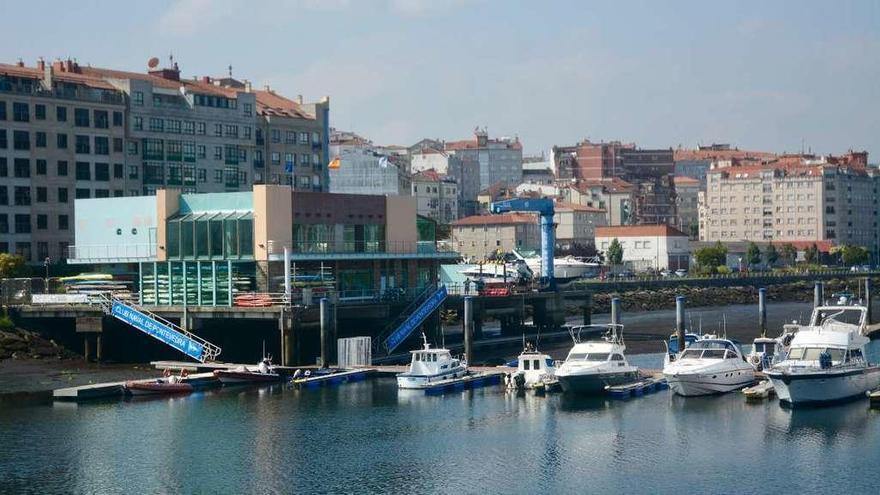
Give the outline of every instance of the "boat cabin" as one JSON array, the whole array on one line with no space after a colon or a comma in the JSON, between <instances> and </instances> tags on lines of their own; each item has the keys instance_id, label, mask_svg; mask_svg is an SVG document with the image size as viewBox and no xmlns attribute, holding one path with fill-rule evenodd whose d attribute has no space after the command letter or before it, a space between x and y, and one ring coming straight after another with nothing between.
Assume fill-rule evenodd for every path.
<instances>
[{"instance_id":1,"label":"boat cabin","mask_svg":"<svg viewBox=\"0 0 880 495\"><path fill-rule=\"evenodd\" d=\"M554 364L553 359L545 354L535 352L533 353L524 353L519 356L517 365L518 371L533 371L546 372L549 368L553 368Z\"/></svg>"},{"instance_id":2,"label":"boat cabin","mask_svg":"<svg viewBox=\"0 0 880 495\"><path fill-rule=\"evenodd\" d=\"M598 342L589 342L575 345L570 351L566 359L565 363L576 362L618 362L620 366L626 366L626 361L623 354L624 350L623 346L610 343Z\"/></svg>"},{"instance_id":3,"label":"boat cabin","mask_svg":"<svg viewBox=\"0 0 880 495\"><path fill-rule=\"evenodd\" d=\"M410 367L410 373L416 375L433 375L441 373L446 370L458 367L461 361L453 358L449 350L445 349L420 349L422 350L411 351L412 356Z\"/></svg>"},{"instance_id":4,"label":"boat cabin","mask_svg":"<svg viewBox=\"0 0 880 495\"><path fill-rule=\"evenodd\" d=\"M738 348L732 341L720 339L701 339L689 345L679 356L679 360L692 359L743 359L741 351Z\"/></svg>"},{"instance_id":5,"label":"boat cabin","mask_svg":"<svg viewBox=\"0 0 880 495\"><path fill-rule=\"evenodd\" d=\"M678 344L677 333L672 333L669 338L668 345L668 349L669 353L673 354L677 354L680 350ZM700 335L685 332L685 348L689 347L693 343L700 339Z\"/></svg>"}]
</instances>

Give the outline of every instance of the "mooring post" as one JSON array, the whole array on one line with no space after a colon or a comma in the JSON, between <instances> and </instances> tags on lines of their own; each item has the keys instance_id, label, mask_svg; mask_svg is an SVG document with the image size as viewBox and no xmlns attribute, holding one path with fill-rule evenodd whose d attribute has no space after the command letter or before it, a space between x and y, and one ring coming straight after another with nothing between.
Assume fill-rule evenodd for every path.
<instances>
[{"instance_id":1,"label":"mooring post","mask_svg":"<svg viewBox=\"0 0 880 495\"><path fill-rule=\"evenodd\" d=\"M592 294L588 293L585 298L584 302L583 311L583 325L591 325L592 319Z\"/></svg>"},{"instance_id":2,"label":"mooring post","mask_svg":"<svg viewBox=\"0 0 880 495\"><path fill-rule=\"evenodd\" d=\"M866 323L869 325L873 324L872 313L871 290L871 281L870 277L866 277L864 281L865 295L865 308L866 306L867 319Z\"/></svg>"},{"instance_id":3,"label":"mooring post","mask_svg":"<svg viewBox=\"0 0 880 495\"><path fill-rule=\"evenodd\" d=\"M89 362L90 360L90 339L91 341L90 335L92 334L87 333L83 335L84 339L84 358L85 362Z\"/></svg>"},{"instance_id":4,"label":"mooring post","mask_svg":"<svg viewBox=\"0 0 880 495\"><path fill-rule=\"evenodd\" d=\"M676 306L676 331L678 346L678 351L681 352L685 347L686 342L685 339L685 297L680 295L675 298Z\"/></svg>"},{"instance_id":5,"label":"mooring post","mask_svg":"<svg viewBox=\"0 0 880 495\"><path fill-rule=\"evenodd\" d=\"M469 296L464 297L463 325L464 323L463 333L465 353L465 358L468 363L472 363L472 350L473 328L473 298Z\"/></svg>"},{"instance_id":6,"label":"mooring post","mask_svg":"<svg viewBox=\"0 0 880 495\"><path fill-rule=\"evenodd\" d=\"M102 339L102 335L100 334L96 334L96 361L101 363L103 356Z\"/></svg>"},{"instance_id":7,"label":"mooring post","mask_svg":"<svg viewBox=\"0 0 880 495\"><path fill-rule=\"evenodd\" d=\"M325 368L329 366L328 362L329 358L328 352L329 346L329 339L331 311L329 299L323 297L320 301L319 311L320 313L320 346L321 366Z\"/></svg>"},{"instance_id":8,"label":"mooring post","mask_svg":"<svg viewBox=\"0 0 880 495\"><path fill-rule=\"evenodd\" d=\"M816 281L814 287L814 308L824 305L824 284L820 281Z\"/></svg>"},{"instance_id":9,"label":"mooring post","mask_svg":"<svg viewBox=\"0 0 880 495\"><path fill-rule=\"evenodd\" d=\"M282 366L291 366L293 362L291 348L291 337L290 335L291 331L288 318L285 314L284 306L283 308L282 306L279 317L279 326L281 341L281 362Z\"/></svg>"},{"instance_id":10,"label":"mooring post","mask_svg":"<svg viewBox=\"0 0 880 495\"><path fill-rule=\"evenodd\" d=\"M611 323L618 326L621 322L620 303L620 299L617 297L613 297L611 300Z\"/></svg>"},{"instance_id":11,"label":"mooring post","mask_svg":"<svg viewBox=\"0 0 880 495\"><path fill-rule=\"evenodd\" d=\"M759 299L758 303L759 317L759 328L761 332L761 337L766 337L766 288L759 288Z\"/></svg>"}]
</instances>

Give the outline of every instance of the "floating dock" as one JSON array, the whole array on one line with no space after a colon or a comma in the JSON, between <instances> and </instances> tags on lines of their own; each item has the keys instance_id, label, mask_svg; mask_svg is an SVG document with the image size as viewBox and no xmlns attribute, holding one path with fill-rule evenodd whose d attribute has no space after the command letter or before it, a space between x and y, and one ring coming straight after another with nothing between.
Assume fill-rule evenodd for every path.
<instances>
[{"instance_id":1,"label":"floating dock","mask_svg":"<svg viewBox=\"0 0 880 495\"><path fill-rule=\"evenodd\" d=\"M342 371L294 379L292 382L296 386L308 388L317 388L323 386L334 386L347 383L365 380L371 374L375 372L375 369L366 368L364 369L359 369Z\"/></svg>"},{"instance_id":2,"label":"floating dock","mask_svg":"<svg viewBox=\"0 0 880 495\"><path fill-rule=\"evenodd\" d=\"M660 376L653 376L631 383L621 385L606 387L606 394L610 397L616 399L627 399L633 397L638 397L658 391L668 389L669 387L664 377Z\"/></svg>"},{"instance_id":3,"label":"floating dock","mask_svg":"<svg viewBox=\"0 0 880 495\"><path fill-rule=\"evenodd\" d=\"M93 384L57 389L53 391L53 397L56 400L69 401L81 401L104 398L123 396L125 392L124 387L126 381ZM213 375L213 373L196 373L188 376L182 379L182 382L191 384L195 390L199 390L219 386L219 382ZM157 379L155 378L146 379L132 380L132 382L141 383L148 383Z\"/></svg>"},{"instance_id":4,"label":"floating dock","mask_svg":"<svg viewBox=\"0 0 880 495\"><path fill-rule=\"evenodd\" d=\"M460 392L466 389L472 389L495 385L499 385L505 372L497 371L483 372L472 374L459 378L440 381L432 384L424 389L426 395L440 395L448 393Z\"/></svg>"}]
</instances>

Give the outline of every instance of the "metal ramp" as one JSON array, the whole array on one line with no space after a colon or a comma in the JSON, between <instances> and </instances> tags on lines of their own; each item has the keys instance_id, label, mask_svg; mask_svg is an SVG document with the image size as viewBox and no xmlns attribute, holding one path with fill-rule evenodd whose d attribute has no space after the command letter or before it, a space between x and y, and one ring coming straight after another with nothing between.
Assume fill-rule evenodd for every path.
<instances>
[{"instance_id":1,"label":"metal ramp","mask_svg":"<svg viewBox=\"0 0 880 495\"><path fill-rule=\"evenodd\" d=\"M414 330L430 316L434 311L438 309L448 296L446 285L441 285L437 288L430 287L417 297L401 314L405 319L392 322L376 341L381 343L381 348L385 350L386 354L390 354L398 346L410 336Z\"/></svg>"},{"instance_id":2,"label":"metal ramp","mask_svg":"<svg viewBox=\"0 0 880 495\"><path fill-rule=\"evenodd\" d=\"M101 299L101 306L104 312L124 322L150 336L202 363L215 361L221 352L221 348L167 320L158 315L136 305L124 302L118 298L105 294Z\"/></svg>"}]
</instances>

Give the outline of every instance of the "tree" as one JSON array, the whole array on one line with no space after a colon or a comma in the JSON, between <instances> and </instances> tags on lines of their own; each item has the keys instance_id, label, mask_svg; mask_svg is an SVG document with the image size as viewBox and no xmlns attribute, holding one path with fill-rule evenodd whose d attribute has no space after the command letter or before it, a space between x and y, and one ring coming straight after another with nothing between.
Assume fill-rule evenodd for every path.
<instances>
[{"instance_id":1,"label":"tree","mask_svg":"<svg viewBox=\"0 0 880 495\"><path fill-rule=\"evenodd\" d=\"M781 256L784 262L790 265L794 264L797 255L797 251L795 247L789 243L785 243L781 248Z\"/></svg>"},{"instance_id":2,"label":"tree","mask_svg":"<svg viewBox=\"0 0 880 495\"><path fill-rule=\"evenodd\" d=\"M715 246L701 248L695 251L694 255L697 265L702 269L706 271L716 271L719 266L726 265L727 252L727 248L723 246L720 242L716 242Z\"/></svg>"},{"instance_id":3,"label":"tree","mask_svg":"<svg viewBox=\"0 0 880 495\"><path fill-rule=\"evenodd\" d=\"M869 251L863 247L851 245L844 245L841 251L843 264L848 266L864 264L868 262L869 258Z\"/></svg>"},{"instance_id":4,"label":"tree","mask_svg":"<svg viewBox=\"0 0 880 495\"><path fill-rule=\"evenodd\" d=\"M622 247L620 243L616 237L611 242L607 250L607 258L610 264L614 265L618 265L622 264L624 252Z\"/></svg>"},{"instance_id":5,"label":"tree","mask_svg":"<svg viewBox=\"0 0 880 495\"><path fill-rule=\"evenodd\" d=\"M779 258L779 254L777 250L774 245L770 243L765 250L764 255L766 259L768 266L772 266L776 263Z\"/></svg>"},{"instance_id":6,"label":"tree","mask_svg":"<svg viewBox=\"0 0 880 495\"><path fill-rule=\"evenodd\" d=\"M30 271L23 257L21 256L4 253L0 253L0 279L5 278L27 277L29 275Z\"/></svg>"},{"instance_id":7,"label":"tree","mask_svg":"<svg viewBox=\"0 0 880 495\"><path fill-rule=\"evenodd\" d=\"M750 242L747 249L746 255L746 259L749 266L752 267L760 264L762 260L761 252L758 246L754 242Z\"/></svg>"},{"instance_id":8,"label":"tree","mask_svg":"<svg viewBox=\"0 0 880 495\"><path fill-rule=\"evenodd\" d=\"M806 249L805 254L805 260L807 263L814 264L818 261L819 253L817 245L814 243Z\"/></svg>"}]
</instances>

